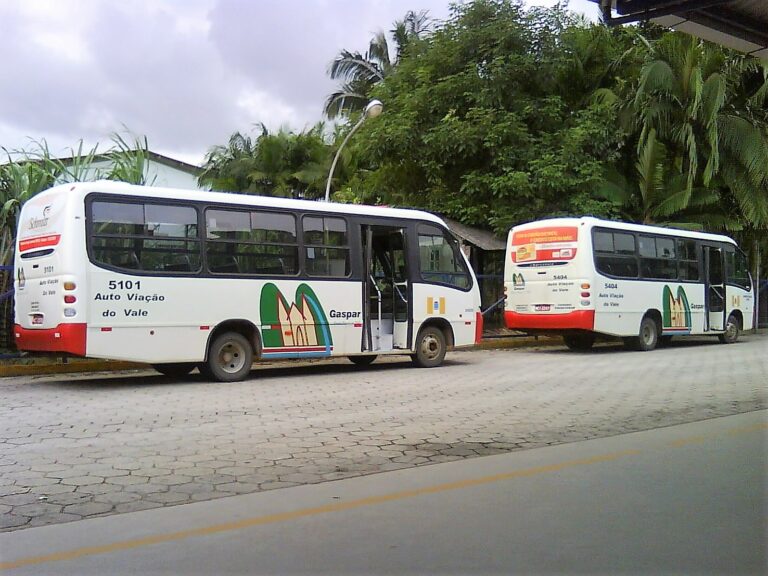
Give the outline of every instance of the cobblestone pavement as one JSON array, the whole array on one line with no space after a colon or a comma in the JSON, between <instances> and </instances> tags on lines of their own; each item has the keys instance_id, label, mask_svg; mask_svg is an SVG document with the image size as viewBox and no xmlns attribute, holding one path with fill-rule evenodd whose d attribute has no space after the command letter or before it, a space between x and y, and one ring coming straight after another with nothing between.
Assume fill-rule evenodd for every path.
<instances>
[{"instance_id":1,"label":"cobblestone pavement","mask_svg":"<svg viewBox=\"0 0 768 576\"><path fill-rule=\"evenodd\" d=\"M712 340L684 341L650 353L626 352L617 347L600 347L589 353L572 353L561 347L455 352L440 369L417 369L401 358L381 359L370 368L360 370L343 360L288 367L259 367L249 381L233 384L208 383L195 375L179 382L148 372L9 378L0 380L0 530L4 531L355 476L364 474L619 434L766 408L768 404L768 336L747 336L739 344L727 346Z\"/></svg>"}]
</instances>

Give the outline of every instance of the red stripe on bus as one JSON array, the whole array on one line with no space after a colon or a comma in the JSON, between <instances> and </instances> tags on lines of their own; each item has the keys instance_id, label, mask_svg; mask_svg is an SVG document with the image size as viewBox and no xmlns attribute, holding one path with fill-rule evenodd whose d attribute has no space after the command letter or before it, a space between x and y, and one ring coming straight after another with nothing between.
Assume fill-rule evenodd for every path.
<instances>
[{"instance_id":1,"label":"red stripe on bus","mask_svg":"<svg viewBox=\"0 0 768 576\"><path fill-rule=\"evenodd\" d=\"M594 330L594 322L595 310L584 310L558 314L523 314L511 311L505 311L505 323L507 328L522 330L528 329L555 330L577 329Z\"/></svg>"},{"instance_id":2,"label":"red stripe on bus","mask_svg":"<svg viewBox=\"0 0 768 576\"><path fill-rule=\"evenodd\" d=\"M50 246L54 246L59 243L61 235L59 234L51 234L22 240L19 241L19 251L22 252L32 249L40 248Z\"/></svg>"},{"instance_id":3,"label":"red stripe on bus","mask_svg":"<svg viewBox=\"0 0 768 576\"><path fill-rule=\"evenodd\" d=\"M270 348L266 348L262 351L265 353L290 352L322 352L326 351L326 347L292 347Z\"/></svg>"},{"instance_id":4,"label":"red stripe on bus","mask_svg":"<svg viewBox=\"0 0 768 576\"><path fill-rule=\"evenodd\" d=\"M85 323L68 323L59 325L55 328L49 329L26 329L17 324L13 327L18 350L54 352L66 352L85 357L87 328Z\"/></svg>"}]
</instances>

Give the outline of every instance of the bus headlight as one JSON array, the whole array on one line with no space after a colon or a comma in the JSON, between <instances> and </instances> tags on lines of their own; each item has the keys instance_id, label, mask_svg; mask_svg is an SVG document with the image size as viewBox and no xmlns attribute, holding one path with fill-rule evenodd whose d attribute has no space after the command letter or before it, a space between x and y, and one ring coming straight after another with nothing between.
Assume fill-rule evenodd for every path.
<instances>
[{"instance_id":1,"label":"bus headlight","mask_svg":"<svg viewBox=\"0 0 768 576\"><path fill-rule=\"evenodd\" d=\"M68 318L74 317L77 313L75 309L73 308L65 308L64 311L64 316Z\"/></svg>"},{"instance_id":2,"label":"bus headlight","mask_svg":"<svg viewBox=\"0 0 768 576\"><path fill-rule=\"evenodd\" d=\"M582 306L589 306L591 304L590 300L581 300L581 302L580 302Z\"/></svg>"}]
</instances>

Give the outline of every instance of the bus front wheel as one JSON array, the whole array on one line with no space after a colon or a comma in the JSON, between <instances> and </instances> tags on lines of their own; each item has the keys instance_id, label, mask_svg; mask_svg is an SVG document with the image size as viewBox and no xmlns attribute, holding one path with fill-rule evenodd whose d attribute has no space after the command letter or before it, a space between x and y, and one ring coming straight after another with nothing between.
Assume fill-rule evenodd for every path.
<instances>
[{"instance_id":1,"label":"bus front wheel","mask_svg":"<svg viewBox=\"0 0 768 576\"><path fill-rule=\"evenodd\" d=\"M656 348L659 341L659 327L656 321L650 316L645 316L641 322L638 336L625 339L625 345L629 348L641 351L650 351Z\"/></svg>"},{"instance_id":2,"label":"bus front wheel","mask_svg":"<svg viewBox=\"0 0 768 576\"><path fill-rule=\"evenodd\" d=\"M166 376L174 378L180 378L187 375L196 367L196 363L164 363L160 364L153 364L152 367L158 372Z\"/></svg>"},{"instance_id":3,"label":"bus front wheel","mask_svg":"<svg viewBox=\"0 0 768 576\"><path fill-rule=\"evenodd\" d=\"M209 348L207 361L200 370L208 377L221 382L233 382L243 380L250 372L253 361L253 349L250 343L242 334L235 332L225 332L214 339Z\"/></svg>"},{"instance_id":4,"label":"bus front wheel","mask_svg":"<svg viewBox=\"0 0 768 576\"><path fill-rule=\"evenodd\" d=\"M735 343L738 339L740 334L741 326L740 322L737 316L733 314L730 314L727 321L725 332L719 335L718 337L721 343L730 344Z\"/></svg>"},{"instance_id":5,"label":"bus front wheel","mask_svg":"<svg viewBox=\"0 0 768 576\"><path fill-rule=\"evenodd\" d=\"M434 326L427 326L419 332L416 342L416 353L411 356L413 362L417 367L428 368L439 366L443 361L446 353L446 340L442 331L438 328Z\"/></svg>"}]
</instances>

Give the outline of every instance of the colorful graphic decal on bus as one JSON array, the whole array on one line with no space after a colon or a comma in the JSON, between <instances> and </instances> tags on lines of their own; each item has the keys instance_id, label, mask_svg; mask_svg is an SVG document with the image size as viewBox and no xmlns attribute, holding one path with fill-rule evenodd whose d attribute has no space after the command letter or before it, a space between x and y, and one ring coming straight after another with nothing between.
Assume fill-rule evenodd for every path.
<instances>
[{"instance_id":1,"label":"colorful graphic decal on bus","mask_svg":"<svg viewBox=\"0 0 768 576\"><path fill-rule=\"evenodd\" d=\"M682 286L679 286L677 290L677 297L674 297L672 291L668 285L665 284L663 292L663 332L666 334L690 334L692 326L691 311L687 296Z\"/></svg>"},{"instance_id":2,"label":"colorful graphic decal on bus","mask_svg":"<svg viewBox=\"0 0 768 576\"><path fill-rule=\"evenodd\" d=\"M260 308L262 329L263 357L320 356L330 356L333 346L332 338L326 315L314 291L306 284L302 283L297 287L293 304L289 302L274 283L266 283L262 289L260 299Z\"/></svg>"},{"instance_id":3,"label":"colorful graphic decal on bus","mask_svg":"<svg viewBox=\"0 0 768 576\"><path fill-rule=\"evenodd\" d=\"M434 298L429 296L427 299L427 314L429 315L434 313L445 314L445 297Z\"/></svg>"},{"instance_id":4,"label":"colorful graphic decal on bus","mask_svg":"<svg viewBox=\"0 0 768 576\"><path fill-rule=\"evenodd\" d=\"M545 227L514 232L512 238L511 258L514 263L536 262L558 260L571 260L575 257L578 237L578 228L573 226L561 226L557 227Z\"/></svg>"}]
</instances>

